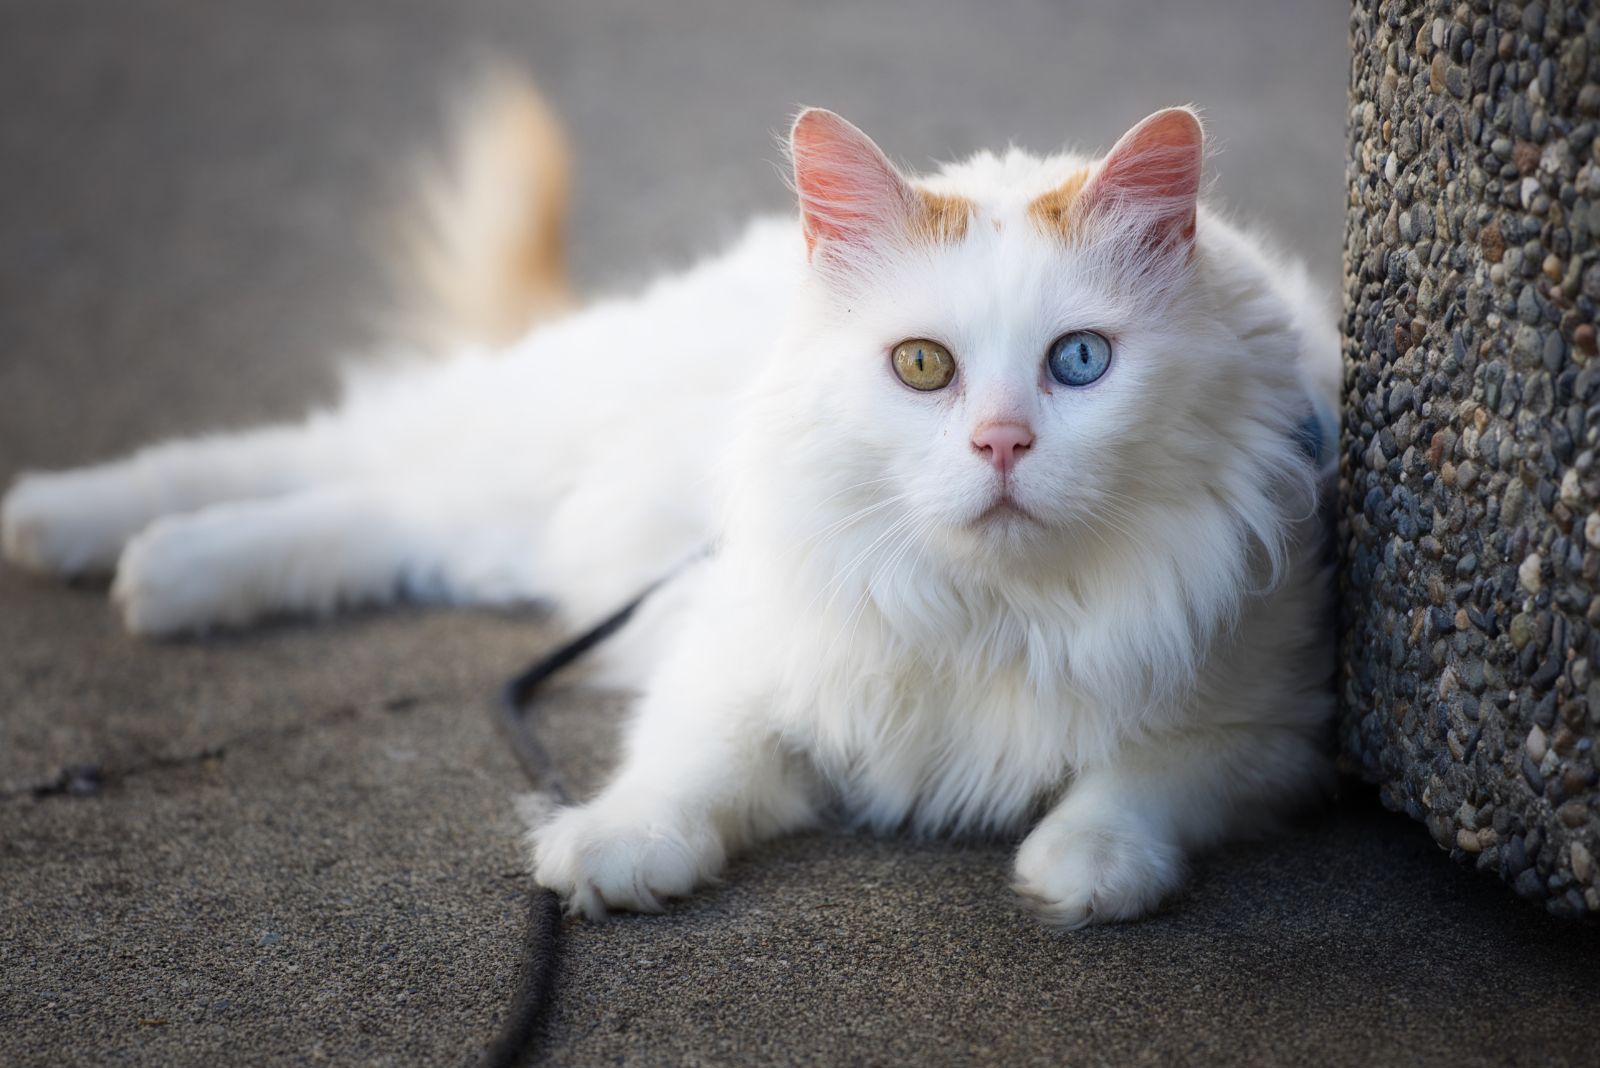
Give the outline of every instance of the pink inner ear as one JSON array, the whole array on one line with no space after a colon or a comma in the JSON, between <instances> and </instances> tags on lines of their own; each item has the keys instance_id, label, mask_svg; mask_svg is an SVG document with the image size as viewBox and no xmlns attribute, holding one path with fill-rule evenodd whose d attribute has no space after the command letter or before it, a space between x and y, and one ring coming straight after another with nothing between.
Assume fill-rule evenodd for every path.
<instances>
[{"instance_id":1,"label":"pink inner ear","mask_svg":"<svg viewBox=\"0 0 1600 1068\"><path fill-rule=\"evenodd\" d=\"M791 133L790 148L808 248L814 249L818 241L863 242L886 228L904 223L912 192L887 158L864 133L833 112L809 108L798 117Z\"/></svg>"},{"instance_id":2,"label":"pink inner ear","mask_svg":"<svg viewBox=\"0 0 1600 1068\"><path fill-rule=\"evenodd\" d=\"M1203 132L1195 115L1186 108L1171 108L1150 115L1125 134L1108 154L1085 194L1089 203L1103 210L1148 217L1150 230L1161 242L1176 239L1186 242L1193 240L1196 208L1202 169Z\"/></svg>"}]
</instances>

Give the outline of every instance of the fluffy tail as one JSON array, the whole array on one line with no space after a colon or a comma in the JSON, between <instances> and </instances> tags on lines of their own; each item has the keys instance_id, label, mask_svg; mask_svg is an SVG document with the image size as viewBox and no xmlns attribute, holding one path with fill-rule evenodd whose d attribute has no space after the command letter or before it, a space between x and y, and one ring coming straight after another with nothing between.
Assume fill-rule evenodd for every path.
<instances>
[{"instance_id":1,"label":"fluffy tail","mask_svg":"<svg viewBox=\"0 0 1600 1068\"><path fill-rule=\"evenodd\" d=\"M404 318L425 343L444 346L463 343L497 346L516 340L534 323L565 311L572 303L566 268L565 235L569 180L569 156L562 128L536 89L523 78L502 70L484 78L458 111L451 152L424 173L420 215L408 227L409 266L420 301Z\"/></svg>"}]
</instances>

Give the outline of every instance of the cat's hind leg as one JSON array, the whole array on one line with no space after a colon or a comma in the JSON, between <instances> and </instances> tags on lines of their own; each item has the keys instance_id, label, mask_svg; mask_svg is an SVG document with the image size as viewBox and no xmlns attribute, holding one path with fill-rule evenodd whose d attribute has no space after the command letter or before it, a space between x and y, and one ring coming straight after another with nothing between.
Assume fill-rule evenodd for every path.
<instances>
[{"instance_id":1,"label":"cat's hind leg","mask_svg":"<svg viewBox=\"0 0 1600 1068\"><path fill-rule=\"evenodd\" d=\"M514 501L472 502L470 507L453 506L448 490L350 483L272 498L228 503L158 520L130 541L119 562L112 593L130 630L145 635L169 635L240 626L278 615L325 615L341 608L409 600L440 603L503 604L531 600L542 591L534 568L536 528L529 510Z\"/></svg>"},{"instance_id":2,"label":"cat's hind leg","mask_svg":"<svg viewBox=\"0 0 1600 1068\"><path fill-rule=\"evenodd\" d=\"M330 416L300 424L173 442L147 447L119 460L63 472L22 474L0 503L0 546L8 560L29 570L65 576L109 574L129 540L157 519L223 502L280 495L340 477L352 465L337 423Z\"/></svg>"}]
</instances>

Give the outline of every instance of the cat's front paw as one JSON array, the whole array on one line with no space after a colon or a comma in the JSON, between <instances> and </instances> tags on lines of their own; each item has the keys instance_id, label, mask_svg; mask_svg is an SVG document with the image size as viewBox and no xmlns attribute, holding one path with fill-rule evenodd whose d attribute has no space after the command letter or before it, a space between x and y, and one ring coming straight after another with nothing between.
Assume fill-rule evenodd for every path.
<instances>
[{"instance_id":1,"label":"cat's front paw","mask_svg":"<svg viewBox=\"0 0 1600 1068\"><path fill-rule=\"evenodd\" d=\"M600 803L565 809L531 834L535 881L561 895L570 910L597 919L610 910L659 912L668 898L682 897L715 878L725 862L725 851L715 829L705 823L647 818Z\"/></svg>"},{"instance_id":2,"label":"cat's front paw","mask_svg":"<svg viewBox=\"0 0 1600 1068\"><path fill-rule=\"evenodd\" d=\"M66 576L110 573L127 538L137 529L145 514L126 488L110 484L94 470L56 474L32 474L21 477L0 501L0 550L11 563L31 571Z\"/></svg>"},{"instance_id":3,"label":"cat's front paw","mask_svg":"<svg viewBox=\"0 0 1600 1068\"><path fill-rule=\"evenodd\" d=\"M1016 890L1045 923L1074 929L1093 923L1133 920L1151 912L1181 883L1183 874L1182 850L1141 827L1136 821L1104 822L1070 818L1046 819L1021 845L1015 861Z\"/></svg>"}]
</instances>

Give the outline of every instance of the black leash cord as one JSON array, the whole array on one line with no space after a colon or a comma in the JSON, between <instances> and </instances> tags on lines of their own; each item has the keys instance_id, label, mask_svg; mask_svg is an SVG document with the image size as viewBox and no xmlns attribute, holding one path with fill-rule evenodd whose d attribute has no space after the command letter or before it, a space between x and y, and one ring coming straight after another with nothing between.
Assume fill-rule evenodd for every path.
<instances>
[{"instance_id":1,"label":"black leash cord","mask_svg":"<svg viewBox=\"0 0 1600 1068\"><path fill-rule=\"evenodd\" d=\"M562 906L557 893L547 889L535 889L531 896L529 914L523 945L523 966L518 986L509 1008L506 1020L486 1050L480 1063L486 1068L512 1068L524 1064L533 1051L534 1040L552 999L562 919Z\"/></svg>"},{"instance_id":2,"label":"black leash cord","mask_svg":"<svg viewBox=\"0 0 1600 1068\"><path fill-rule=\"evenodd\" d=\"M494 707L494 717L530 782L565 806L572 798L548 753L534 735L530 721L537 707L536 698L550 679L621 629L647 597L674 575L676 571L654 583L601 622L529 665L504 686ZM523 950L523 969L504 1024L479 1063L485 1068L515 1068L530 1058L542 1022L547 1018L556 976L562 919L562 905L555 891L536 888L532 893Z\"/></svg>"}]
</instances>

